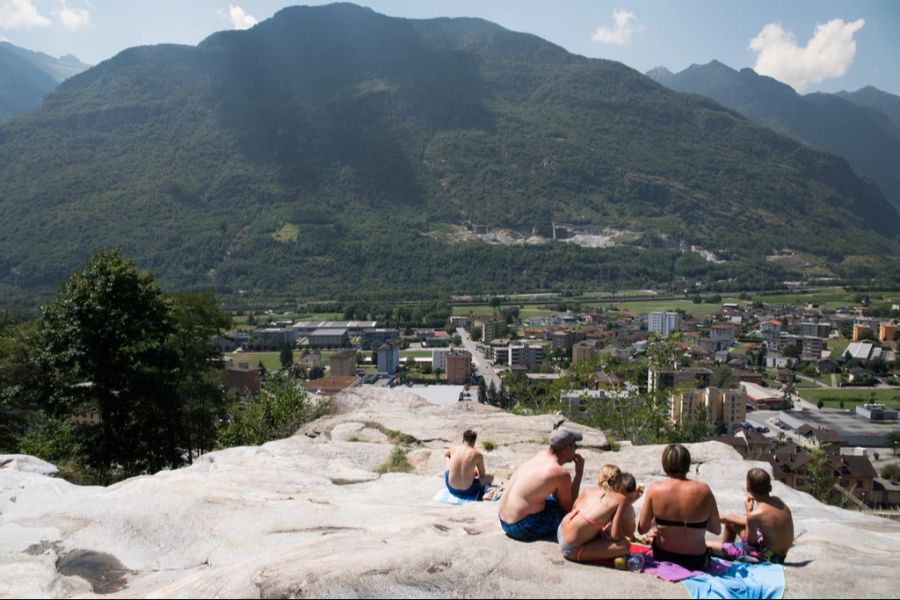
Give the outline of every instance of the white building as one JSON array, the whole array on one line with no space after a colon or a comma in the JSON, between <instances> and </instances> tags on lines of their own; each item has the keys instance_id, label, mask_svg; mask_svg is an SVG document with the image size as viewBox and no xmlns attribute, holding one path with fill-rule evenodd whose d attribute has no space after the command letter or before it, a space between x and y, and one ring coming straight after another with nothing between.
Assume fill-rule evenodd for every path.
<instances>
[{"instance_id":1,"label":"white building","mask_svg":"<svg viewBox=\"0 0 900 600\"><path fill-rule=\"evenodd\" d=\"M670 312L654 311L648 313L648 330L658 334L663 337L666 337L681 327L681 315L676 312Z\"/></svg>"},{"instance_id":2,"label":"white building","mask_svg":"<svg viewBox=\"0 0 900 600\"><path fill-rule=\"evenodd\" d=\"M449 348L436 348L432 350L432 369L440 369L446 373L447 359L447 354L452 350Z\"/></svg>"}]
</instances>

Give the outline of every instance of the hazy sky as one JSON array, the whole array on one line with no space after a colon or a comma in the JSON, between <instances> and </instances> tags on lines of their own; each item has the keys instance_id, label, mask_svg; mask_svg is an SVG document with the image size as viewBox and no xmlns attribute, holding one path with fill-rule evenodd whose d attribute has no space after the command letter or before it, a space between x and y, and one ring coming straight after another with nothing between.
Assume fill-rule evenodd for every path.
<instances>
[{"instance_id":1,"label":"hazy sky","mask_svg":"<svg viewBox=\"0 0 900 600\"><path fill-rule=\"evenodd\" d=\"M785 82L802 92L852 90L869 85L900 95L900 0L785 0L781 1L691 0L564 0L461 0L456 2L425 0L359 0L361 4L387 15L414 18L445 16L473 16L487 19L512 30L533 33L578 54L616 60L643 72L660 64L676 72L694 63L706 63L715 58L734 68L750 67ZM244 28L272 16L280 8L298 3L271 0L0 0L0 38L23 47L57 56L70 53L93 65L131 46L167 42L195 44L219 29ZM305 4L326 4L312 0Z\"/></svg>"}]
</instances>

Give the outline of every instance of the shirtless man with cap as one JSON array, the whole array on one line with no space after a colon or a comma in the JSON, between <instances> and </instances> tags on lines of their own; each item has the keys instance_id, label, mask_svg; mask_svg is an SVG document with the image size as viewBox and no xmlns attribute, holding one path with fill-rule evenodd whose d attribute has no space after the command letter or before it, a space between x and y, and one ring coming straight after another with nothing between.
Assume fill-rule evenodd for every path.
<instances>
[{"instance_id":1,"label":"shirtless man with cap","mask_svg":"<svg viewBox=\"0 0 900 600\"><path fill-rule=\"evenodd\" d=\"M549 447L525 462L513 473L499 506L500 524L507 536L520 541L554 538L564 515L570 511L575 500L579 495L584 466L584 458L576 452L576 444L583 439L583 434L559 427L550 434ZM573 461L575 465L574 481L563 465Z\"/></svg>"}]
</instances>

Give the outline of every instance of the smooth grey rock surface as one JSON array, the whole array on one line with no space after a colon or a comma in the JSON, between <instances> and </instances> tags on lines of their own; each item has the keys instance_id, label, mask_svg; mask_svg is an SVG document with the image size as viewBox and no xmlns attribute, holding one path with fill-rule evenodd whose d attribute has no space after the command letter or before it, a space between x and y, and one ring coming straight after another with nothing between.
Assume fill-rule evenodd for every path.
<instances>
[{"instance_id":1,"label":"smooth grey rock surface","mask_svg":"<svg viewBox=\"0 0 900 600\"><path fill-rule=\"evenodd\" d=\"M488 470L507 478L517 464L541 448L558 417L519 417L477 404L448 407L429 405L407 389L390 390L363 386L334 400L338 413L305 426L296 436L257 447L234 448L205 455L188 467L127 480L106 488L75 486L63 480L27 470L0 469L0 597L66 597L92 594L90 580L101 569L113 583L113 597L630 597L688 597L684 586L641 575L563 561L555 542L524 544L507 539L498 526L496 503L447 506L431 500L441 487L445 448L471 426L479 432L479 441L492 440L498 447L485 455ZM811 496L776 485L776 491L791 505L800 534L785 571L787 597L895 597L899 586L895 557L900 556L900 523L818 504ZM724 444L708 443L691 445L696 475L713 485L722 511L741 510L746 469L753 466ZM625 445L611 453L601 432L574 426L585 433L586 485L594 485L600 465L614 462L646 484L663 476L659 461L661 447ZM378 474L375 470L389 458L398 432L416 439L407 448L414 472ZM63 573L60 564L77 565Z\"/></svg>"}]
</instances>

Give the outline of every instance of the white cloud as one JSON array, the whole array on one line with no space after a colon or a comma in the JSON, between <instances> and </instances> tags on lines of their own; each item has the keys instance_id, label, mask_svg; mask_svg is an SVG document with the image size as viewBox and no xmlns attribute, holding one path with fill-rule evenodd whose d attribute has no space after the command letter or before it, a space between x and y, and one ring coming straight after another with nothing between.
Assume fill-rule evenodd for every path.
<instances>
[{"instance_id":1,"label":"white cloud","mask_svg":"<svg viewBox=\"0 0 900 600\"><path fill-rule=\"evenodd\" d=\"M86 26L90 25L90 12L86 9L72 9L64 4L58 10L54 11L54 15L62 26L68 31L73 32L78 30Z\"/></svg>"},{"instance_id":2,"label":"white cloud","mask_svg":"<svg viewBox=\"0 0 900 600\"><path fill-rule=\"evenodd\" d=\"M51 21L41 15L32 0L0 0L0 29L13 30L21 30L50 25Z\"/></svg>"},{"instance_id":3,"label":"white cloud","mask_svg":"<svg viewBox=\"0 0 900 600\"><path fill-rule=\"evenodd\" d=\"M220 16L231 20L233 28L238 30L249 29L258 23L257 19L247 13L239 6L230 3L227 16L223 10L219 11Z\"/></svg>"},{"instance_id":4,"label":"white cloud","mask_svg":"<svg viewBox=\"0 0 900 600\"><path fill-rule=\"evenodd\" d=\"M631 40L635 33L645 31L646 28L639 22L636 16L633 12L623 9L614 9L613 14L615 25L613 29L606 26L602 26L596 30L592 37L593 40L599 42L620 45L628 44Z\"/></svg>"},{"instance_id":5,"label":"white cloud","mask_svg":"<svg viewBox=\"0 0 900 600\"><path fill-rule=\"evenodd\" d=\"M792 32L787 31L778 23L767 24L757 36L750 40L749 49L758 53L755 69L759 74L771 76L790 85L801 92L810 85L828 79L842 76L847 72L855 59L856 45L854 34L865 25L864 19L848 22L838 18L817 26L814 35L805 47L799 47Z\"/></svg>"}]
</instances>

